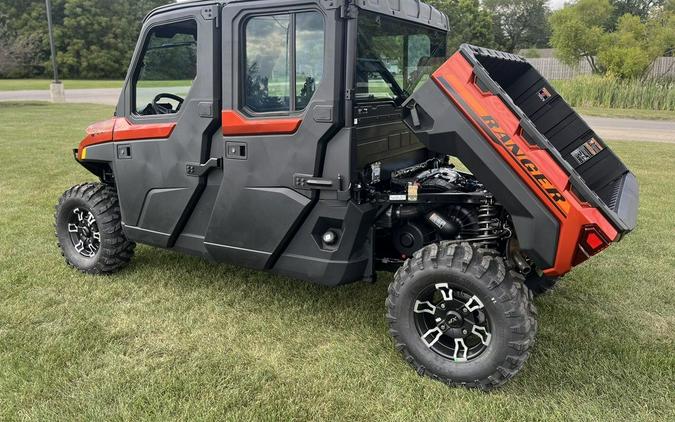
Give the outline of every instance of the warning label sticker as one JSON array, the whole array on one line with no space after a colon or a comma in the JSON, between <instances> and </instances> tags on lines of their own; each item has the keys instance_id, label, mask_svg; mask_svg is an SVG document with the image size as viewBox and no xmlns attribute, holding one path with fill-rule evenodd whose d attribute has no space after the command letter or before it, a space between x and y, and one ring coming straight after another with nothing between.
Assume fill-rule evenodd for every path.
<instances>
[{"instance_id":1,"label":"warning label sticker","mask_svg":"<svg viewBox=\"0 0 675 422\"><path fill-rule=\"evenodd\" d=\"M583 164L605 149L605 148L599 141L594 138L592 138L589 140L573 151L572 150L571 155L578 164Z\"/></svg>"}]
</instances>

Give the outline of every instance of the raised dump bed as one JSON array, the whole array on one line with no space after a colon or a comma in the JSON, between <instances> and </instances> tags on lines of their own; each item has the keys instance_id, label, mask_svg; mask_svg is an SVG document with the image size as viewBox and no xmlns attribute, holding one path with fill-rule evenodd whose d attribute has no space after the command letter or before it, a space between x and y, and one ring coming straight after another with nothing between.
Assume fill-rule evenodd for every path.
<instances>
[{"instance_id":1,"label":"raised dump bed","mask_svg":"<svg viewBox=\"0 0 675 422\"><path fill-rule=\"evenodd\" d=\"M546 145L546 140L574 170L590 190L596 193L609 210L617 214L619 227L622 223L629 229L634 228L636 214L633 207L624 206L621 213L621 200L629 199L636 203L633 193L637 193L637 184L634 176L606 144L566 102L540 73L522 57L481 48L466 46L461 50L463 56L475 66L481 64L475 70L481 80L492 90L499 92L504 102L520 119L529 119L537 129L532 132L533 137L541 143Z\"/></svg>"},{"instance_id":2,"label":"raised dump bed","mask_svg":"<svg viewBox=\"0 0 675 422\"><path fill-rule=\"evenodd\" d=\"M465 45L433 74L430 80L413 93L406 103L405 122L428 148L458 156L514 215L514 221L521 243L532 252L536 261L547 261L544 242L559 243L580 241L578 215L584 215L582 227L597 226L608 241L615 241L635 227L638 204L638 185L635 177L606 144L565 101L539 72L523 58L512 54ZM549 236L551 230L544 226L526 228L528 219L534 224L543 219L528 215L539 213L528 199L533 192L559 224L560 236ZM529 191L526 195L518 184L527 187ZM574 234L563 235L566 230L578 231ZM512 182L513 172L518 176ZM576 258L568 262L573 265Z\"/></svg>"}]
</instances>

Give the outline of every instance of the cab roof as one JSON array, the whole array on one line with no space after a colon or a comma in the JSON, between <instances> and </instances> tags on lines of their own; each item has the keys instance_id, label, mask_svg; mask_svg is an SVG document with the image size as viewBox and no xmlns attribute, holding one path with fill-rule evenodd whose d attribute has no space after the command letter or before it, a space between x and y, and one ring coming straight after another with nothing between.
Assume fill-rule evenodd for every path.
<instances>
[{"instance_id":1,"label":"cab roof","mask_svg":"<svg viewBox=\"0 0 675 422\"><path fill-rule=\"evenodd\" d=\"M339 7L344 3L348 2L359 8L428 26L439 30L448 31L449 22L447 16L432 6L417 0L319 0L322 5L327 9L334 9ZM239 3L259 1L261 0L190 0L177 3L173 3L158 7L150 12L145 19L146 20L155 15L174 10L201 5L219 5L233 3Z\"/></svg>"}]
</instances>

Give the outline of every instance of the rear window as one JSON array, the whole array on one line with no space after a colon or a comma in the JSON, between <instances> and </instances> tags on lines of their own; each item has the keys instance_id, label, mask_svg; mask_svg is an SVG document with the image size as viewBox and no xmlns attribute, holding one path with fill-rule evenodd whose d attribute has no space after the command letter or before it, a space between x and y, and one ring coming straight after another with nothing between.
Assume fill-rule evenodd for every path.
<instances>
[{"instance_id":1,"label":"rear window","mask_svg":"<svg viewBox=\"0 0 675 422\"><path fill-rule=\"evenodd\" d=\"M431 29L423 26L386 16L363 11L359 14L358 31L357 66L357 85L356 95L357 101L393 100L402 101L430 76L434 70L443 63L446 57L446 32Z\"/></svg>"}]
</instances>

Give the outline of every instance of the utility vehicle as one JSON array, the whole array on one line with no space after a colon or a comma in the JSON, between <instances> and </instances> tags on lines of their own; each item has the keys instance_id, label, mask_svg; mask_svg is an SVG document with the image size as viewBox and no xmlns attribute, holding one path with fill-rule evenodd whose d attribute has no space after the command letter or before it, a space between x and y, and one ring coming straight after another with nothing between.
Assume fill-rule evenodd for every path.
<instances>
[{"instance_id":1,"label":"utility vehicle","mask_svg":"<svg viewBox=\"0 0 675 422\"><path fill-rule=\"evenodd\" d=\"M417 0L235 0L177 3L154 10L146 18L113 119L92 125L74 153L76 160L101 180L68 189L56 207L57 240L68 264L88 274L110 274L130 263L137 242L334 286L361 280L374 281L378 270L396 271L386 301L386 316L395 345L416 371L452 385L489 389L501 385L521 369L533 345L537 326L531 293L546 290L562 275L635 228L639 188L632 173L527 61L517 56L465 44L450 57L446 48L448 17Z\"/></svg>"}]
</instances>

